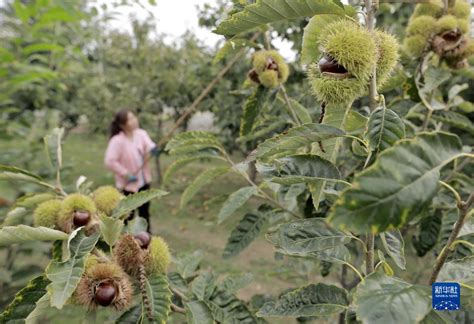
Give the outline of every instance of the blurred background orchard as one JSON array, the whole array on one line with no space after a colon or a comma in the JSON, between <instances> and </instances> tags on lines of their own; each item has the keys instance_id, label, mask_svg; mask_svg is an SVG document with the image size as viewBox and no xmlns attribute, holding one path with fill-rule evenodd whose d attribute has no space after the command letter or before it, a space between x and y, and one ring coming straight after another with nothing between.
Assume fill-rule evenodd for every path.
<instances>
[{"instance_id":1,"label":"blurred background orchard","mask_svg":"<svg viewBox=\"0 0 474 324\"><path fill-rule=\"evenodd\" d=\"M125 107L137 112L142 128L146 129L155 142L159 142L221 71L229 64L239 48L223 47L225 38L211 33L215 25L223 19L236 0L171 1L167 0L101 0L2 0L0 8L0 164L14 165L34 172L48 179L54 178L44 154L43 137L55 127L65 127L63 152L64 162L63 175L64 183L73 184L83 174L97 186L113 184L113 175L102 166L109 124L115 112ZM152 229L165 238L173 251L186 252L201 250L203 254L203 266L227 273L239 273L251 270L258 283L241 290L241 298L248 299L256 294L274 294L307 281L308 277L321 275L310 263L280 262L273 257L272 247L261 237L251 247L232 260L222 262L221 255L230 230L237 220L216 227L216 210L227 195L243 185L242 178L230 175L200 192L186 208L179 210L179 197L187 182L205 169L205 164L193 163L163 187L171 194L164 199L152 203ZM256 137L238 141L242 103L252 90L243 86L250 64L250 50L231 67L184 120L177 131L201 129L215 132L234 156L241 159L261 140ZM274 24L270 32L272 45L290 62L291 73L286 87L290 96L308 108L314 117L320 114L319 104L313 97L298 57L306 18ZM0 310L11 300L15 292L34 276L42 272L47 262L48 244L43 250L35 243L0 250ZM384 90L386 101L391 103L390 108L403 116L417 103L413 79L409 69L417 64L402 53L401 64ZM461 119L457 124L460 136L472 136L474 127L471 120L474 115L474 71L472 67L454 72L448 83L462 85L462 102L458 102ZM382 3L377 13L377 25L383 26L402 41L409 16L414 6L408 3ZM16 184L0 181L0 224L16 198L35 189L32 184ZM411 275L414 283L423 271L424 258L413 258ZM162 155L154 170L158 174L171 163L171 157ZM275 120L286 113L276 100L275 108L267 118ZM365 98L354 103L362 111L367 104ZM276 134L287 126L283 117L279 127L273 130ZM264 42L260 35L253 46L258 49ZM155 175L154 187L161 187L159 176ZM254 207L250 205L238 212L243 214Z\"/></svg>"}]
</instances>

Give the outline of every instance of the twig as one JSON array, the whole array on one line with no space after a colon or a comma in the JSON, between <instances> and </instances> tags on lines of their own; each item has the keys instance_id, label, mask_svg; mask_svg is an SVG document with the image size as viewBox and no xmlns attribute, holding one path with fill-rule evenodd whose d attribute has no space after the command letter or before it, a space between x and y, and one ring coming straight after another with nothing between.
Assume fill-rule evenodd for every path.
<instances>
[{"instance_id":1,"label":"twig","mask_svg":"<svg viewBox=\"0 0 474 324\"><path fill-rule=\"evenodd\" d=\"M465 166L471 162L471 159L467 158L460 163L456 166L455 167L451 173L444 179L445 182L449 182L457 173L457 172L461 171L464 167Z\"/></svg>"},{"instance_id":2,"label":"twig","mask_svg":"<svg viewBox=\"0 0 474 324\"><path fill-rule=\"evenodd\" d=\"M366 237L366 276L374 271L374 238L375 240L374 234L367 234Z\"/></svg>"},{"instance_id":3,"label":"twig","mask_svg":"<svg viewBox=\"0 0 474 324\"><path fill-rule=\"evenodd\" d=\"M436 259L432 274L429 281L430 285L435 282L450 252L450 248L456 239L460 232L466 218L469 212L471 206L474 202L474 194L471 193L466 202L461 201L457 206L459 212L459 216L457 221L454 226L453 230L450 235L446 244L441 251L441 252L437 259Z\"/></svg>"},{"instance_id":4,"label":"twig","mask_svg":"<svg viewBox=\"0 0 474 324\"><path fill-rule=\"evenodd\" d=\"M187 314L186 313L185 309L176 305L172 303L171 304L171 309L175 312L183 314Z\"/></svg>"},{"instance_id":5,"label":"twig","mask_svg":"<svg viewBox=\"0 0 474 324\"><path fill-rule=\"evenodd\" d=\"M139 276L140 292L141 290L143 304L145 309L147 318L151 322L153 322L153 314L150 302L148 298L146 287L146 273L145 268L143 264L140 264L138 270L139 268Z\"/></svg>"},{"instance_id":6,"label":"twig","mask_svg":"<svg viewBox=\"0 0 474 324\"><path fill-rule=\"evenodd\" d=\"M292 117L298 126L302 125L295 111L294 110L292 105L287 94L285 86L282 84L281 83L280 88L283 94L284 100Z\"/></svg>"},{"instance_id":7,"label":"twig","mask_svg":"<svg viewBox=\"0 0 474 324\"><path fill-rule=\"evenodd\" d=\"M366 276L374 271L374 235L370 233L366 234ZM374 35L375 22L375 13L378 7L378 0L365 0L365 6L367 14L366 26L369 31ZM378 97L376 79L376 66L375 63L372 70L372 74L369 85L369 107L370 111L374 111L376 109L378 102L377 103Z\"/></svg>"},{"instance_id":8,"label":"twig","mask_svg":"<svg viewBox=\"0 0 474 324\"><path fill-rule=\"evenodd\" d=\"M182 292L175 288L170 287L171 291L176 295L182 299L184 301L188 301L188 299Z\"/></svg>"}]
</instances>

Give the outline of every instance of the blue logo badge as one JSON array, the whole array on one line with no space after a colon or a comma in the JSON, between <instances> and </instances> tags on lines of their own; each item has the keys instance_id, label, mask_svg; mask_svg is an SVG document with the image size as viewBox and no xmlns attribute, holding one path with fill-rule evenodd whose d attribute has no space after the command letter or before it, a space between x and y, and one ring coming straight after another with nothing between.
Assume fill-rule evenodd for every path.
<instances>
[{"instance_id":1,"label":"blue logo badge","mask_svg":"<svg viewBox=\"0 0 474 324\"><path fill-rule=\"evenodd\" d=\"M453 282L436 282L432 284L432 309L440 311L445 311L460 310L460 284Z\"/></svg>"}]
</instances>

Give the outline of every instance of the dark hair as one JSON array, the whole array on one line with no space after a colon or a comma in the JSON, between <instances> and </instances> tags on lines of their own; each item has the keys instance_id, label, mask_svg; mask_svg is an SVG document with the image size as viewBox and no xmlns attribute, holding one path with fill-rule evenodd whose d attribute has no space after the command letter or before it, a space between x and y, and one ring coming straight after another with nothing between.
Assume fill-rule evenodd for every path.
<instances>
[{"instance_id":1,"label":"dark hair","mask_svg":"<svg viewBox=\"0 0 474 324\"><path fill-rule=\"evenodd\" d=\"M110 138L116 135L122 131L122 127L126 124L128 118L128 114L133 111L127 109L123 109L121 110L115 114L114 118L110 125L109 130L109 136Z\"/></svg>"}]
</instances>

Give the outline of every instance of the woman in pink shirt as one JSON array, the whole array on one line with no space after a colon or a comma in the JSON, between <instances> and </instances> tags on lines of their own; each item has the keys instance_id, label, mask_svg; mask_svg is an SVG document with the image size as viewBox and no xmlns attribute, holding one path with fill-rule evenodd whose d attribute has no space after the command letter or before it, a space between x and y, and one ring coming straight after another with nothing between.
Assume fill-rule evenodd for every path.
<instances>
[{"instance_id":1,"label":"woman in pink shirt","mask_svg":"<svg viewBox=\"0 0 474 324\"><path fill-rule=\"evenodd\" d=\"M158 149L145 130L139 128L138 118L129 110L125 109L118 112L115 116L110 126L110 137L107 149L105 155L105 166L115 174L116 187L126 195L149 189L152 178L150 167L148 161L148 154L158 155ZM148 231L150 231L149 210L149 202L138 208L139 216L144 217L148 223ZM133 217L133 212L130 217L125 222Z\"/></svg>"}]
</instances>

